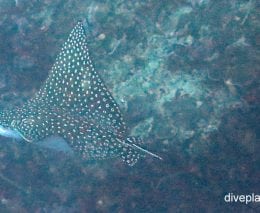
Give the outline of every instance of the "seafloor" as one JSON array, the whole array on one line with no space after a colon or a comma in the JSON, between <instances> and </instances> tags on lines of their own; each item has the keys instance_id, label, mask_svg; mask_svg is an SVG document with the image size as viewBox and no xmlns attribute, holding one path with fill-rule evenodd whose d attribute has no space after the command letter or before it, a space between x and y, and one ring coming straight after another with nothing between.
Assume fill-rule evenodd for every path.
<instances>
[{"instance_id":1,"label":"seafloor","mask_svg":"<svg viewBox=\"0 0 260 213\"><path fill-rule=\"evenodd\" d=\"M163 161L147 157L131 168L123 164L120 159L100 161L83 162L61 154L51 153L31 145L14 143L9 139L0 136L0 212L118 212L122 213L135 212L259 212L259 203L224 202L224 197L227 193L244 194L260 193L259 150L259 107L260 97L259 76L260 58L259 53L260 37L259 0L145 0L141 1L105 0L92 1L48 0L0 0L0 109L13 105L20 105L30 98L38 89L47 76L57 54L70 31L79 19L85 19L88 23L89 48L96 68L119 104L128 124L129 132L133 135L141 135L145 141L145 147L163 157Z\"/></svg>"}]
</instances>

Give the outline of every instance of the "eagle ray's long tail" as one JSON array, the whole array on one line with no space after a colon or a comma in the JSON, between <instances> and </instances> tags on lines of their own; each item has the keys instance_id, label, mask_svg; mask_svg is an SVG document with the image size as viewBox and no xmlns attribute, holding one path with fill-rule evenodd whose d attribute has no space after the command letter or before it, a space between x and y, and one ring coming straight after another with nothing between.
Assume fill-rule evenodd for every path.
<instances>
[{"instance_id":1,"label":"eagle ray's long tail","mask_svg":"<svg viewBox=\"0 0 260 213\"><path fill-rule=\"evenodd\" d=\"M142 140L140 138L136 137L127 137L125 141L123 141L119 139L117 139L118 142L122 144L125 148L126 149L121 155L123 159L128 165L133 166L138 160L140 156L150 155L151 156L160 160L163 160L163 158L154 153L151 152L143 148L136 144L138 143L138 144L142 143Z\"/></svg>"}]
</instances>

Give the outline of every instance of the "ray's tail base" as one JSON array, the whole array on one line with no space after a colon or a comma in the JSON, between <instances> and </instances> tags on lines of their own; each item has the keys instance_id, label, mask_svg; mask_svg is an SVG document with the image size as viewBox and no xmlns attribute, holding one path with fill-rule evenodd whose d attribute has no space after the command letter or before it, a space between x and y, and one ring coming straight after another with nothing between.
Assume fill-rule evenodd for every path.
<instances>
[{"instance_id":1,"label":"ray's tail base","mask_svg":"<svg viewBox=\"0 0 260 213\"><path fill-rule=\"evenodd\" d=\"M143 144L143 142L141 138L137 137L127 137L125 141L117 140L124 145L123 150L121 154L121 156L124 162L128 164L130 166L134 166L137 162L140 157L144 157L147 155L151 156L158 159L162 160L163 159L159 156L141 147L140 144Z\"/></svg>"}]
</instances>

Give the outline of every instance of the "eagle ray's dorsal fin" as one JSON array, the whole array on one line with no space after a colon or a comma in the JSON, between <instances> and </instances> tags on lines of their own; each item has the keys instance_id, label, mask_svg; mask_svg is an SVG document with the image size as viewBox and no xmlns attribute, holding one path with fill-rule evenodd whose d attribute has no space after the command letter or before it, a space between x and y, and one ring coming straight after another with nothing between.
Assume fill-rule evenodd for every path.
<instances>
[{"instance_id":1,"label":"eagle ray's dorsal fin","mask_svg":"<svg viewBox=\"0 0 260 213\"><path fill-rule=\"evenodd\" d=\"M121 113L117 104L103 82L101 78L94 68L91 59L90 59L86 37L82 22L78 22L70 34L55 62L46 81L40 90L31 101L34 102L42 102L43 105L51 105L69 109L77 114L88 117L89 119L106 129L108 129L116 134L123 135L125 134L126 130L125 124L122 118Z\"/></svg>"}]
</instances>

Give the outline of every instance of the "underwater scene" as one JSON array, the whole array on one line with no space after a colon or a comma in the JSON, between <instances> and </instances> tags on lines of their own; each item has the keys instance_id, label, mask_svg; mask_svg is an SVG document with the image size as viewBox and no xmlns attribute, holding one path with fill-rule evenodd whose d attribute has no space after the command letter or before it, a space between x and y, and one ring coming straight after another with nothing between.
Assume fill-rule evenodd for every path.
<instances>
[{"instance_id":1,"label":"underwater scene","mask_svg":"<svg viewBox=\"0 0 260 213\"><path fill-rule=\"evenodd\" d=\"M260 77L259 73L260 61L260 3L256 0L145 0L139 1L109 0L0 0L0 213L17 213L147 213L260 212L260 140Z\"/></svg>"}]
</instances>

